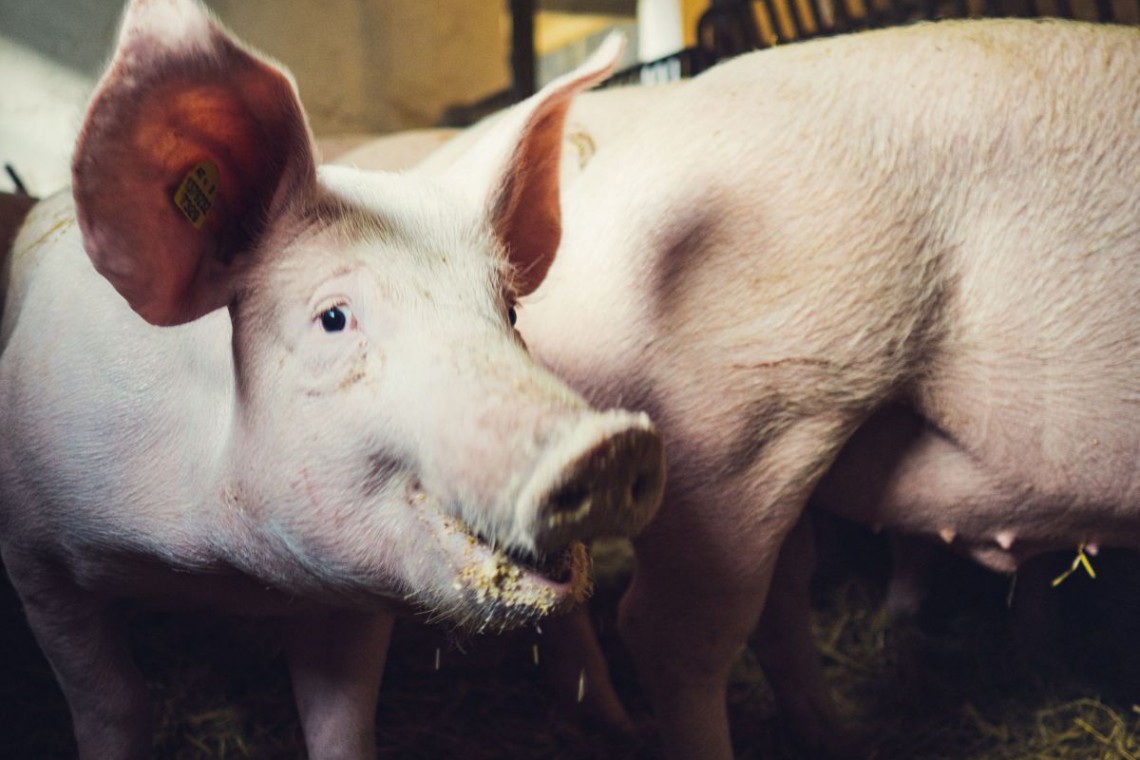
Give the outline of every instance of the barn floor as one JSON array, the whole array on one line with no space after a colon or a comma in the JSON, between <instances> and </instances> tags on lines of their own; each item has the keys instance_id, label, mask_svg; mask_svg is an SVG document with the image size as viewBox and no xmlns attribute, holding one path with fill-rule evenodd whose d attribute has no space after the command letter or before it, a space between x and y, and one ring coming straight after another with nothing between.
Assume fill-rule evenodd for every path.
<instances>
[{"instance_id":1,"label":"barn floor","mask_svg":"<svg viewBox=\"0 0 1140 760\"><path fill-rule=\"evenodd\" d=\"M881 610L887 564L882 541L848 525L831 528L829 558L815 581L816 637L822 643L827 670L845 713L874 737L868 757L877 760L1007 760L1035 758L1122 760L1140 759L1140 614L1140 563L1133 554L1104 552L1094 559L1097 580L1074 574L1055 591L1058 613L1049 627L1016 631L1006 606L1009 581L955 560L935 570L930 600L916 620L892 621ZM568 719L536 674L531 658L532 631L506 638L467 641L460 652L443 632L406 621L396 629L377 720L381 758L496 760L658 758L654 743L596 734ZM304 758L282 657L260 626L197 616L144 615L135 620L135 648L157 704L156 758ZM40 759L74 756L65 704L25 625L12 589L0 586L0 737L2 757ZM746 654L736 667L728 697L738 758L788 760L800 758L774 709L771 695L753 658ZM614 610L621 584L610 579L602 583L592 605L619 690L637 721L649 722L629 661L614 632ZM1069 565L1071 555L1047 558L1040 576L1053 577ZM1029 655L1026 638L1052 641L1051 655Z\"/></svg>"}]
</instances>

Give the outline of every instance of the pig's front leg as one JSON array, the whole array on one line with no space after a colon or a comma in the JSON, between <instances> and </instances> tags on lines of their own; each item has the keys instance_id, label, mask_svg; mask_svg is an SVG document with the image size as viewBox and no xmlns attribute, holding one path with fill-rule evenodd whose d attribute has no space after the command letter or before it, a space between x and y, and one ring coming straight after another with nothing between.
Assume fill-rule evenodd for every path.
<instances>
[{"instance_id":1,"label":"pig's front leg","mask_svg":"<svg viewBox=\"0 0 1140 760\"><path fill-rule=\"evenodd\" d=\"M758 623L784 541L798 521L810 493L837 450L845 424L839 420L800 420L743 465L732 451L723 461L736 466L736 474L710 478L709 471L732 472L727 466L710 468L706 452L689 452L675 444L668 466L671 478L659 516L634 543L637 561L633 581L621 603L619 628L635 660L640 680L652 704L666 755L670 760L730 760L733 756L727 715L726 692L730 668ZM667 441L693 441L694 437L664 430Z\"/></svg>"},{"instance_id":2,"label":"pig's front leg","mask_svg":"<svg viewBox=\"0 0 1140 760\"><path fill-rule=\"evenodd\" d=\"M391 614L353 611L338 611L326 614L302 617L289 621L286 644L295 698L299 710L309 756L313 760L372 760L376 757L375 736L375 719L380 685L393 626Z\"/></svg>"},{"instance_id":3,"label":"pig's front leg","mask_svg":"<svg viewBox=\"0 0 1140 760\"><path fill-rule=\"evenodd\" d=\"M614 732L633 735L635 727L615 692L606 662L585 605L580 605L567 614L542 622L544 633L540 640L542 654L539 660L547 679L561 703L568 708L568 712L577 712L584 718Z\"/></svg>"},{"instance_id":4,"label":"pig's front leg","mask_svg":"<svg viewBox=\"0 0 1140 760\"><path fill-rule=\"evenodd\" d=\"M789 722L798 741L811 757L853 757L862 753L868 737L843 725L826 683L819 652L813 640L811 626L810 583L815 566L815 544L810 515L805 513L783 543L760 621L751 639L751 645L774 692L782 713Z\"/></svg>"},{"instance_id":5,"label":"pig's front leg","mask_svg":"<svg viewBox=\"0 0 1140 760\"><path fill-rule=\"evenodd\" d=\"M132 760L151 757L152 734L149 697L146 685L129 652L122 616L113 603L76 587L63 573L22 553L8 550L3 553L3 559L13 584L22 601L27 619L39 645L51 664L69 705L80 758L84 760Z\"/></svg>"},{"instance_id":6,"label":"pig's front leg","mask_svg":"<svg viewBox=\"0 0 1140 760\"><path fill-rule=\"evenodd\" d=\"M666 757L670 760L731 760L732 756L725 692L730 668L758 620L779 546L761 549L727 535L698 546L696 521L680 518L653 525L637 543L637 564L632 582L619 608L619 630L632 655L642 687L650 701ZM662 514L696 513L713 506L706 502L669 497L668 488ZM751 555L751 565L733 571L723 566L725 556Z\"/></svg>"}]
</instances>

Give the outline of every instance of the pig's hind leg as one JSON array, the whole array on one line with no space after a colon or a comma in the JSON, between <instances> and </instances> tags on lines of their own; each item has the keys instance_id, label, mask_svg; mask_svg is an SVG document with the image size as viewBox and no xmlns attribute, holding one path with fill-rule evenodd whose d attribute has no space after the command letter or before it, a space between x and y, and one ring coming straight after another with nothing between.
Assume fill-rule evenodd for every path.
<instances>
[{"instance_id":1,"label":"pig's hind leg","mask_svg":"<svg viewBox=\"0 0 1140 760\"><path fill-rule=\"evenodd\" d=\"M69 706L78 747L78 756L84 760L130 760L152 757L152 742L150 704L147 687L130 654L122 615L113 602L79 589L69 578L46 563L31 558L22 552L7 550L2 556L13 585L22 601L27 619L39 645L52 666Z\"/></svg>"},{"instance_id":2,"label":"pig's hind leg","mask_svg":"<svg viewBox=\"0 0 1140 760\"><path fill-rule=\"evenodd\" d=\"M309 756L313 760L371 760L376 757L375 718L381 682L393 625L393 616L383 613L348 611L338 611L320 615L306 616L289 620L286 645L295 699L300 715Z\"/></svg>"}]
</instances>

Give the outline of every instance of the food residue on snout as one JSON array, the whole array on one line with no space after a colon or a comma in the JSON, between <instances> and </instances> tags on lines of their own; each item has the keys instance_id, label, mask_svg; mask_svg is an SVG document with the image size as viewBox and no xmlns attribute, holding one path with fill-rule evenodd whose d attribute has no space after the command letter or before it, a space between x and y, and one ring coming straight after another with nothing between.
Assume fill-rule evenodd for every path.
<instances>
[{"instance_id":1,"label":"food residue on snout","mask_svg":"<svg viewBox=\"0 0 1140 760\"><path fill-rule=\"evenodd\" d=\"M527 606L542 614L551 613L561 599L555 588L528 582L524 569L499 548L490 549L481 543L461 521L453 518L444 518L444 529L464 536L467 542L464 564L459 568L454 586L458 590L464 588L472 590L477 603L497 602L512 607ZM583 601L593 589L589 574L589 556L584 544L576 541L568 550L567 562L570 569L570 581L569 596L576 601Z\"/></svg>"}]
</instances>

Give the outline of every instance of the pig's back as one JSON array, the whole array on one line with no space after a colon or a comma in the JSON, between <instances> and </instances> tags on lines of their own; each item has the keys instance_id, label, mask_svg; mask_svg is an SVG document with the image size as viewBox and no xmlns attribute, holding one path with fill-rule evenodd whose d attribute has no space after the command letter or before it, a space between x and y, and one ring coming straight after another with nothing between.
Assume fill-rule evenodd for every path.
<instances>
[{"instance_id":1,"label":"pig's back","mask_svg":"<svg viewBox=\"0 0 1140 760\"><path fill-rule=\"evenodd\" d=\"M735 421L754 419L780 387L814 387L801 409L870 408L907 385L936 424L982 456L994 456L1014 471L1036 457L1049 464L1073 453L1064 438L1096 424L1125 456L1136 454L1140 258L1140 197L1136 193L1140 97L1133 73L1140 69L1140 33L1132 29L1056 22L996 21L922 25L760 52L719 67L647 107L637 124L605 143L565 196L566 233L548 282L534 297L533 342L542 357L602 400L684 412L697 426L701 409L716 410L726 441L742 434ZM1019 449L1029 418L1032 428L1058 431ZM572 331L555 320L575 313ZM1117 457L1103 471L1120 471Z\"/></svg>"}]
</instances>

